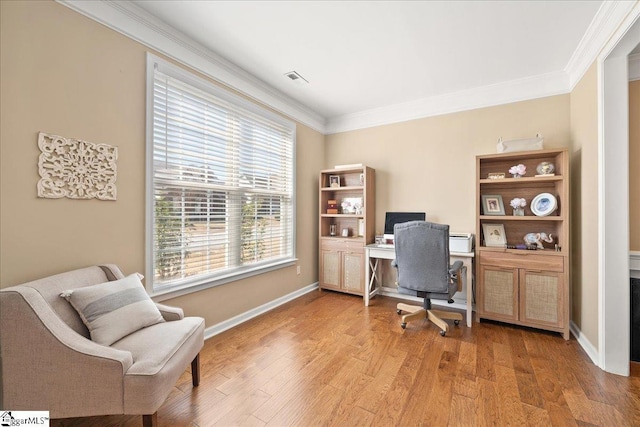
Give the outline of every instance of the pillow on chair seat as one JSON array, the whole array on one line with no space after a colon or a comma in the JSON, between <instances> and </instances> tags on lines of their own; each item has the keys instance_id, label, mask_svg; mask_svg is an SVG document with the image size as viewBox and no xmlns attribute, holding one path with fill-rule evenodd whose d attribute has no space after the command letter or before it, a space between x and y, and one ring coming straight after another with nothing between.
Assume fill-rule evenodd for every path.
<instances>
[{"instance_id":1,"label":"pillow on chair seat","mask_svg":"<svg viewBox=\"0 0 640 427\"><path fill-rule=\"evenodd\" d=\"M60 296L66 299L74 307L89 330L93 342L108 346L124 337L145 327L164 322L162 315L154 303L147 294L137 274L132 274L122 279L85 287L64 291Z\"/></svg>"}]
</instances>

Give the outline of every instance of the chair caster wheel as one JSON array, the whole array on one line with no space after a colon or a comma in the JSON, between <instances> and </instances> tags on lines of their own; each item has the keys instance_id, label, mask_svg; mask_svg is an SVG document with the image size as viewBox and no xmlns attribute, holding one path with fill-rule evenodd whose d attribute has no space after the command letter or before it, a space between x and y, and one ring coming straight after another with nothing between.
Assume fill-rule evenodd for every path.
<instances>
[{"instance_id":1,"label":"chair caster wheel","mask_svg":"<svg viewBox=\"0 0 640 427\"><path fill-rule=\"evenodd\" d=\"M454 325L456 325L456 326L460 324L460 321L458 320L454 320Z\"/></svg>"},{"instance_id":2,"label":"chair caster wheel","mask_svg":"<svg viewBox=\"0 0 640 427\"><path fill-rule=\"evenodd\" d=\"M440 335L444 337L446 335L446 331L442 330L440 331Z\"/></svg>"},{"instance_id":3,"label":"chair caster wheel","mask_svg":"<svg viewBox=\"0 0 640 427\"><path fill-rule=\"evenodd\" d=\"M400 315L402 311L403 310L397 309L396 312L399 316Z\"/></svg>"},{"instance_id":4,"label":"chair caster wheel","mask_svg":"<svg viewBox=\"0 0 640 427\"><path fill-rule=\"evenodd\" d=\"M406 325L408 324L405 323L401 323L401 325L402 329L406 329Z\"/></svg>"}]
</instances>

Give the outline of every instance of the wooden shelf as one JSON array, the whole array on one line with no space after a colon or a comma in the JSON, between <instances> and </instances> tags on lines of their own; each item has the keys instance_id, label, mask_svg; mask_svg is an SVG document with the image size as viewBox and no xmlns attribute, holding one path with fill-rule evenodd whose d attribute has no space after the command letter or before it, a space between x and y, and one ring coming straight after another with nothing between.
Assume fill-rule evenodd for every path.
<instances>
[{"instance_id":1,"label":"wooden shelf","mask_svg":"<svg viewBox=\"0 0 640 427\"><path fill-rule=\"evenodd\" d=\"M349 240L347 241L359 242L363 242L364 240L364 236L351 236L347 237L337 236L322 236L319 238L329 240L344 241Z\"/></svg>"},{"instance_id":2,"label":"wooden shelf","mask_svg":"<svg viewBox=\"0 0 640 427\"><path fill-rule=\"evenodd\" d=\"M518 185L530 183L537 183L562 181L565 178L561 175L554 175L556 176L542 177L529 177L513 178L491 179L480 179L478 183L483 184L510 185Z\"/></svg>"},{"instance_id":3,"label":"wooden shelf","mask_svg":"<svg viewBox=\"0 0 640 427\"><path fill-rule=\"evenodd\" d=\"M565 219L561 216L543 216L545 217L537 216L520 216L498 215L480 215L479 218L480 220L499 221L552 221L562 221Z\"/></svg>"},{"instance_id":4,"label":"wooden shelf","mask_svg":"<svg viewBox=\"0 0 640 427\"><path fill-rule=\"evenodd\" d=\"M518 255L529 254L542 254L546 256L567 256L563 251L556 251L553 249L539 249L535 250L519 249L512 249L497 247L478 246L476 251L483 252L481 251L493 252L510 253Z\"/></svg>"},{"instance_id":5,"label":"wooden shelf","mask_svg":"<svg viewBox=\"0 0 640 427\"><path fill-rule=\"evenodd\" d=\"M365 285L364 246L375 241L375 170L366 166L361 167L341 168L320 171L319 180L319 289L328 289L358 295L364 295ZM351 212L363 212L361 214L347 213L326 214L328 207L335 203L339 213L344 202L351 203L353 209L347 209ZM340 187L330 187L331 182L335 180L337 176ZM348 230L349 237L342 237L343 230ZM330 236L330 232L335 226L336 236ZM357 206L361 202L361 211Z\"/></svg>"},{"instance_id":6,"label":"wooden shelf","mask_svg":"<svg viewBox=\"0 0 640 427\"><path fill-rule=\"evenodd\" d=\"M570 265L569 152L563 149L544 150L476 156L476 251L477 307L478 319L489 319L554 331L561 332L565 340L569 338ZM502 225L502 237L509 246L525 244L524 237L530 233L543 233L553 238L552 242L541 241L545 248L533 250L484 246L484 229L486 225ZM483 214L483 199L486 195L502 199L504 212L512 213L509 203L513 198L525 198L524 216ZM548 216L535 216L531 210L531 201L540 193L551 193L557 199L557 210ZM504 173L507 177L510 168L518 163L525 166L529 176L514 178L487 179L490 173ZM555 167L555 175L535 177L536 168L542 162L551 162ZM555 250L556 244L560 247L560 251Z\"/></svg>"},{"instance_id":7,"label":"wooden shelf","mask_svg":"<svg viewBox=\"0 0 640 427\"><path fill-rule=\"evenodd\" d=\"M365 188L362 186L344 186L342 187L325 187L321 188L321 191L325 192L326 191L330 192L337 191L361 191Z\"/></svg>"}]
</instances>

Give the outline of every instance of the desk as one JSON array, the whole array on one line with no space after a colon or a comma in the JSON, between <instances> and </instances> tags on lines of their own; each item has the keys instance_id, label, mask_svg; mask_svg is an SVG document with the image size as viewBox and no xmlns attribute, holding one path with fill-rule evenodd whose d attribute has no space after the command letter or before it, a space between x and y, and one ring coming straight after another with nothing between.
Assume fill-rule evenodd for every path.
<instances>
[{"instance_id":1,"label":"desk","mask_svg":"<svg viewBox=\"0 0 640 427\"><path fill-rule=\"evenodd\" d=\"M392 246L380 246L376 244L365 245L365 282L364 303L367 307L371 298L382 291L382 278L381 271L377 270L380 259L387 259L391 260L395 258L395 248ZM468 253L460 252L450 252L450 263L460 260L466 268L466 274L462 279L462 289L460 286L460 281L458 290L466 289L467 296L466 301L467 326L472 327L473 299L473 292L470 292L470 284L472 284L472 263L474 256L473 252ZM431 302L437 304L436 299ZM444 306L450 305L444 302ZM399 297L405 297L398 294Z\"/></svg>"}]
</instances>

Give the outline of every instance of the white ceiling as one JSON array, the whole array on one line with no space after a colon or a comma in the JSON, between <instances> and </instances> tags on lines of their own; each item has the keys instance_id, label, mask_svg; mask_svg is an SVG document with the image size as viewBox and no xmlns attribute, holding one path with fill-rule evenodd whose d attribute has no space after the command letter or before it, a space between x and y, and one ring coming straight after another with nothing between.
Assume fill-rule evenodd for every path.
<instances>
[{"instance_id":1,"label":"white ceiling","mask_svg":"<svg viewBox=\"0 0 640 427\"><path fill-rule=\"evenodd\" d=\"M610 40L621 36L619 30L639 6L637 0L593 1L514 1L324 1L54 0L220 82L321 133L328 134L566 93L570 92L597 58L607 54L603 49ZM630 79L640 79L640 52L630 56ZM305 85L293 84L284 74L294 69L310 82Z\"/></svg>"},{"instance_id":2,"label":"white ceiling","mask_svg":"<svg viewBox=\"0 0 640 427\"><path fill-rule=\"evenodd\" d=\"M249 73L328 119L378 108L498 84L504 82L563 72L601 5L601 1L437 1L382 2L362 1L351 2L213 1L145 1L133 1L138 6ZM294 69L310 82L306 85L296 85L283 74Z\"/></svg>"}]
</instances>

